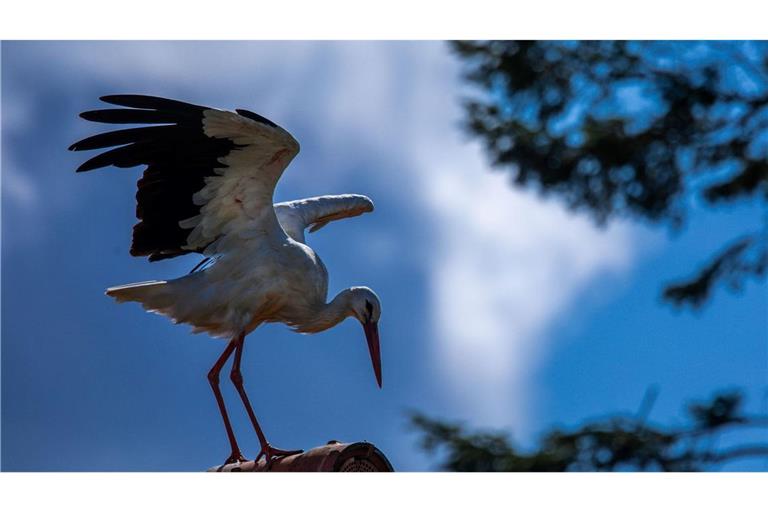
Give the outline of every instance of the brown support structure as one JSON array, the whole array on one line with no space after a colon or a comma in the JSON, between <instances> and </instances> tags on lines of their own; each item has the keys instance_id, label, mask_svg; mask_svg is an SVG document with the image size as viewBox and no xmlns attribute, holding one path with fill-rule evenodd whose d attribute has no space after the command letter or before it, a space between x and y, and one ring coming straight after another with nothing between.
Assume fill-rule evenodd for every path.
<instances>
[{"instance_id":1,"label":"brown support structure","mask_svg":"<svg viewBox=\"0 0 768 512\"><path fill-rule=\"evenodd\" d=\"M393 472L394 469L384 454L372 444L366 442L348 443L341 443L337 441L331 441L326 445L314 448L303 453L275 459L268 469L263 458L256 464L253 460L237 463L232 463L211 468L208 472L261 472L265 471L278 472Z\"/></svg>"}]
</instances>

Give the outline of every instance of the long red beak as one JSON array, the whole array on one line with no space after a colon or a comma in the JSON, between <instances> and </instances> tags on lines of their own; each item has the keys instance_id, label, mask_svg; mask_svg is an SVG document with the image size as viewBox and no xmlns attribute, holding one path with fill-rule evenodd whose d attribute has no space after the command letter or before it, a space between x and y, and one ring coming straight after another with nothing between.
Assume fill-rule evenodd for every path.
<instances>
[{"instance_id":1,"label":"long red beak","mask_svg":"<svg viewBox=\"0 0 768 512\"><path fill-rule=\"evenodd\" d=\"M379 336L377 322L370 321L363 324L373 367L378 386L382 388L382 378L380 350Z\"/></svg>"}]
</instances>

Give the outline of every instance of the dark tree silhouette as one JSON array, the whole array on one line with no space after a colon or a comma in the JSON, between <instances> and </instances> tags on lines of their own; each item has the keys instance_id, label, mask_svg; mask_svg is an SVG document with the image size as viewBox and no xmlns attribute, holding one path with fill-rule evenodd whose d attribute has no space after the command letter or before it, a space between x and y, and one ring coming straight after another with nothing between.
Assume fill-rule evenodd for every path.
<instances>
[{"instance_id":1,"label":"dark tree silhouette","mask_svg":"<svg viewBox=\"0 0 768 512\"><path fill-rule=\"evenodd\" d=\"M450 43L467 68L466 77L481 93L465 101L467 131L482 140L493 164L512 173L514 182L562 198L569 207L591 213L600 224L615 216L629 216L678 228L684 221L692 200L712 207L735 201L765 203L768 199L768 42L487 41ZM666 286L663 297L677 305L688 304L696 307L704 303L717 282L738 289L748 277L764 277L768 266L768 243L765 230L754 233L742 233L706 261L694 276Z\"/></svg>"},{"instance_id":2,"label":"dark tree silhouette","mask_svg":"<svg viewBox=\"0 0 768 512\"><path fill-rule=\"evenodd\" d=\"M615 416L605 420L591 421L574 430L554 429L543 436L538 448L527 452L515 448L506 432L470 432L458 424L442 422L415 413L411 417L411 426L420 432L422 448L429 453L443 453L441 469L452 471L525 471L548 472L577 471L692 471L713 470L728 462L748 458L761 458L768 461L768 445L755 443L721 448L714 442L720 434L729 429L768 428L768 418L746 416L742 410L742 396L737 393L725 393L716 396L709 402L690 405L688 409L690 424L681 428L651 425L644 420L649 408L647 399L641 413L634 417Z\"/></svg>"}]
</instances>

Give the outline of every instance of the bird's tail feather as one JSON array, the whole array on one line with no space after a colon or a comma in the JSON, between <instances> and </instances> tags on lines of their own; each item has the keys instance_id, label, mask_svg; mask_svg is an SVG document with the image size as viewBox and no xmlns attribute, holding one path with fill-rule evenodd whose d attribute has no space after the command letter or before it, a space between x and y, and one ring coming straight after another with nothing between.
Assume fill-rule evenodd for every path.
<instances>
[{"instance_id":1,"label":"bird's tail feather","mask_svg":"<svg viewBox=\"0 0 768 512\"><path fill-rule=\"evenodd\" d=\"M207 332L213 336L230 339L243 329L233 330L218 316L219 310L206 308L205 304L179 289L179 283L195 277L194 274L180 279L169 281L152 281L136 283L112 287L106 290L106 294L119 302L139 302L145 310L169 317L174 323L188 323L194 327L193 333Z\"/></svg>"},{"instance_id":2,"label":"bird's tail feather","mask_svg":"<svg viewBox=\"0 0 768 512\"><path fill-rule=\"evenodd\" d=\"M106 294L119 302L125 302L132 301L141 303L146 309L160 311L170 306L172 302L172 298L168 292L168 285L167 281L150 281L111 287L106 290Z\"/></svg>"}]
</instances>

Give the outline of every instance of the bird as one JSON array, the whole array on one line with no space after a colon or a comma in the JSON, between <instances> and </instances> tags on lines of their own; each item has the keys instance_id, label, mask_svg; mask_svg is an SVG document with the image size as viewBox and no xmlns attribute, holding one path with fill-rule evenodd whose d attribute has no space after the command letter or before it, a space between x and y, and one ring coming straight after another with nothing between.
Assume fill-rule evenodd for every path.
<instances>
[{"instance_id":1,"label":"bird","mask_svg":"<svg viewBox=\"0 0 768 512\"><path fill-rule=\"evenodd\" d=\"M82 112L80 117L93 123L140 125L93 135L71 145L70 151L103 150L79 166L75 172L86 172L111 166L119 168L146 166L136 188L136 223L133 228L130 254L152 262L197 252L204 258L187 274L173 279L146 281L107 288L106 294L119 302L137 302L147 311L164 315L176 323L191 325L192 332L226 340L226 346L207 375L223 421L231 451L224 464L244 462L220 389L220 371L234 353L230 376L261 445L256 461L263 457L268 465L278 458L302 452L276 448L266 439L245 390L240 366L246 336L265 323L283 323L296 332L311 334L329 329L350 317L362 324L378 388L382 388L381 357L378 325L382 304L374 291L364 286L347 287L328 302L328 272L323 262L305 240L305 231L313 232L334 221L369 213L375 208L368 196L353 194L329 195L277 203L272 202L276 184L301 147L290 133L267 118L245 109L223 110L156 96L136 94L118 94L99 97L110 107Z\"/></svg>"}]
</instances>

